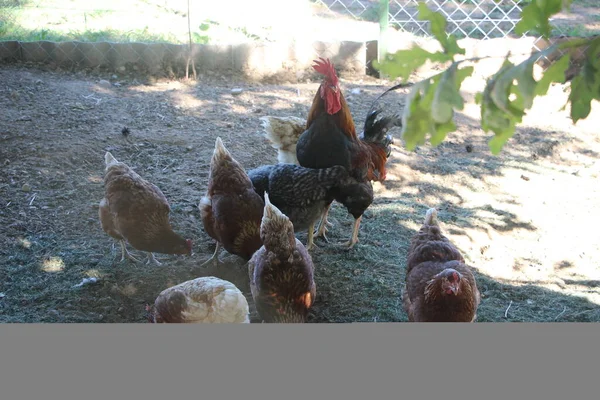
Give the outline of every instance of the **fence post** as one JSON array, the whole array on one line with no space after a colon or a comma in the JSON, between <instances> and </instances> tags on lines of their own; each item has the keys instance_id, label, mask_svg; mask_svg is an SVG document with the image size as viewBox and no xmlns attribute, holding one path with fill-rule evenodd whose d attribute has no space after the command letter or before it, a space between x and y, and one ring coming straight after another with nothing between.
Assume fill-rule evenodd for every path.
<instances>
[{"instance_id":1,"label":"fence post","mask_svg":"<svg viewBox=\"0 0 600 400\"><path fill-rule=\"evenodd\" d=\"M381 63L387 53L387 40L389 24L389 0L379 0L379 20L380 30L377 48L377 61ZM380 71L380 78L384 78L383 74Z\"/></svg>"}]
</instances>

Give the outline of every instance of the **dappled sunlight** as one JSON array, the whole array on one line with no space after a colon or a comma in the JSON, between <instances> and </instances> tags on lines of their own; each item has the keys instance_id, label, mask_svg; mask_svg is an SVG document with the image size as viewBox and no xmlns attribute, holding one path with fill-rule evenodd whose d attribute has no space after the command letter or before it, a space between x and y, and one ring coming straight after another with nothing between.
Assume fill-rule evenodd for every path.
<instances>
[{"instance_id":1,"label":"dappled sunlight","mask_svg":"<svg viewBox=\"0 0 600 400\"><path fill-rule=\"evenodd\" d=\"M17 240L20 246L21 246L26 249L30 249L32 245L31 241L29 239L20 237Z\"/></svg>"},{"instance_id":2,"label":"dappled sunlight","mask_svg":"<svg viewBox=\"0 0 600 400\"><path fill-rule=\"evenodd\" d=\"M45 272L51 272L49 273L59 272L63 271L65 268L65 264L62 258L60 257L49 257L51 258L43 259L41 269Z\"/></svg>"},{"instance_id":3,"label":"dappled sunlight","mask_svg":"<svg viewBox=\"0 0 600 400\"><path fill-rule=\"evenodd\" d=\"M103 176L97 175L91 175L89 176L88 176L87 180L92 183L103 183Z\"/></svg>"}]
</instances>

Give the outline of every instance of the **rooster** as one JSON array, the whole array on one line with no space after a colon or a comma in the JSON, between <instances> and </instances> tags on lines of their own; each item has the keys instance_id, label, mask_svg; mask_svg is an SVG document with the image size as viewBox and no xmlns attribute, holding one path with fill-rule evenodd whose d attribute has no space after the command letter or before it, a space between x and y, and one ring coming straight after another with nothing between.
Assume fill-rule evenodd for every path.
<instances>
[{"instance_id":1,"label":"rooster","mask_svg":"<svg viewBox=\"0 0 600 400\"><path fill-rule=\"evenodd\" d=\"M303 132L298 134L300 123L296 120L286 120L276 117L263 117L263 125L265 129L265 135L278 150L278 161L286 160L308 168L328 168L338 164L347 168L357 181L384 181L386 176L386 163L391 151L392 137L388 132L391 128L401 126L401 117L397 112L383 117L383 109L378 102L384 95L409 84L399 84L387 90L376 99L367 115L362 133L358 136L349 108L339 87L337 74L332 63L326 59L318 59L313 68L324 77L314 97ZM326 239L327 225L332 225L326 220L331 204L330 202L323 212L317 236ZM358 240L360 218L355 220L351 239L346 243L351 248ZM296 157L292 155L294 139L298 137L295 147ZM286 129L281 128L288 125Z\"/></svg>"},{"instance_id":2,"label":"rooster","mask_svg":"<svg viewBox=\"0 0 600 400\"><path fill-rule=\"evenodd\" d=\"M474 276L470 268L459 251L441 232L437 219L437 210L432 208L427 211L425 220L420 230L411 240L407 261L406 281L403 296L403 306L411 322L473 322L476 318L477 309L480 302L480 296Z\"/></svg>"},{"instance_id":3,"label":"rooster","mask_svg":"<svg viewBox=\"0 0 600 400\"><path fill-rule=\"evenodd\" d=\"M263 321L269 323L304 323L315 300L316 294L316 285L314 281L314 267L311 257L306 249L294 235L293 223L276 207L270 203L268 193L264 193L265 204L261 226L261 238L264 244L252 257L248 263L248 271L252 296L258 312Z\"/></svg>"},{"instance_id":4,"label":"rooster","mask_svg":"<svg viewBox=\"0 0 600 400\"><path fill-rule=\"evenodd\" d=\"M215 266L219 266L218 251L222 245L230 253L240 256L247 261L262 245L260 237L260 226L264 204L260 196L254 191L253 184L243 168L232 156L224 146L220 137L217 137L210 165L209 180L206 195L202 197L199 206L204 229L216 242L215 253L202 266L214 261Z\"/></svg>"},{"instance_id":5,"label":"rooster","mask_svg":"<svg viewBox=\"0 0 600 400\"><path fill-rule=\"evenodd\" d=\"M184 238L173 231L169 221L170 207L166 198L158 187L142 178L124 163L117 161L109 151L105 153L105 175L104 179L105 195L99 205L99 218L103 229L107 234L120 242L122 251L122 262L126 257L135 262L140 262L126 250L125 241L138 250L148 252L148 259L147 264L153 261L156 265L161 265L152 252L168 254L184 254L191 255L192 249L192 241Z\"/></svg>"},{"instance_id":6,"label":"rooster","mask_svg":"<svg viewBox=\"0 0 600 400\"><path fill-rule=\"evenodd\" d=\"M147 315L149 322L160 323L250 323L249 316L249 308L246 298L238 288L230 282L211 276L186 281L163 290L157 297L153 306L146 305Z\"/></svg>"}]
</instances>

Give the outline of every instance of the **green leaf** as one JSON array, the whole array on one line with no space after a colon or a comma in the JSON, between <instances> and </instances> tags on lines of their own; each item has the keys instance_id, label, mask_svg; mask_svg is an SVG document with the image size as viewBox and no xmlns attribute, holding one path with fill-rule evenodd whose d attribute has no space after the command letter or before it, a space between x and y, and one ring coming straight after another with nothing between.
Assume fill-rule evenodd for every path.
<instances>
[{"instance_id":1,"label":"green leaf","mask_svg":"<svg viewBox=\"0 0 600 400\"><path fill-rule=\"evenodd\" d=\"M200 31L206 31L210 28L210 24L208 23L202 23L199 27Z\"/></svg>"},{"instance_id":2,"label":"green leaf","mask_svg":"<svg viewBox=\"0 0 600 400\"><path fill-rule=\"evenodd\" d=\"M428 20L430 23L430 28L433 35L443 47L444 53L452 57L456 54L465 54L465 49L461 48L457 43L457 38L453 35L447 36L446 31L447 21L443 15L439 12L435 12L428 8L425 2L419 2L418 9L418 18L421 20Z\"/></svg>"},{"instance_id":3,"label":"green leaf","mask_svg":"<svg viewBox=\"0 0 600 400\"><path fill-rule=\"evenodd\" d=\"M492 98L491 93L496 84L496 80L509 65L505 62L502 68L493 76L489 80L481 95L476 96L476 102L481 105L481 124L484 131L492 131L496 135L490 140L489 144L492 154L498 154L506 142L515 133L516 119L511 113L507 113L498 107Z\"/></svg>"},{"instance_id":4,"label":"green leaf","mask_svg":"<svg viewBox=\"0 0 600 400\"><path fill-rule=\"evenodd\" d=\"M570 59L570 54L567 53L558 60L548 67L543 76L538 82L534 94L536 96L545 96L552 82L563 83L565 82L565 70L569 67Z\"/></svg>"},{"instance_id":5,"label":"green leaf","mask_svg":"<svg viewBox=\"0 0 600 400\"><path fill-rule=\"evenodd\" d=\"M435 130L432 134L430 140L432 146L437 146L442 143L448 133L455 131L456 126L452 120L443 124L436 124Z\"/></svg>"},{"instance_id":6,"label":"green leaf","mask_svg":"<svg viewBox=\"0 0 600 400\"><path fill-rule=\"evenodd\" d=\"M572 0L534 0L525 7L524 7L521 13L521 19L515 28L515 32L517 35L521 35L531 30L537 31L546 38L550 36L552 29L552 27L549 22L549 18L553 15L558 13L564 8L570 6Z\"/></svg>"},{"instance_id":7,"label":"green leaf","mask_svg":"<svg viewBox=\"0 0 600 400\"><path fill-rule=\"evenodd\" d=\"M443 72L434 94L432 105L432 110L431 114L434 121L439 124L446 124L452 120L454 113L454 109L462 110L464 107L464 100L460 93L460 87L463 81L466 77L471 75L473 71L473 67L468 67L458 70L458 63L453 63L450 68Z\"/></svg>"},{"instance_id":8,"label":"green leaf","mask_svg":"<svg viewBox=\"0 0 600 400\"><path fill-rule=\"evenodd\" d=\"M586 59L582 67L582 70L580 74L573 78L571 85L571 89L569 97L569 101L571 102L571 117L575 125L578 120L587 118L591 110L591 101L595 99L600 99L600 70L587 59Z\"/></svg>"},{"instance_id":9,"label":"green leaf","mask_svg":"<svg viewBox=\"0 0 600 400\"><path fill-rule=\"evenodd\" d=\"M406 81L413 72L424 64L429 60L435 62L445 62L451 60L451 57L443 53L439 52L432 53L417 46L415 46L407 50L400 50L393 54L388 54L383 62L379 63L375 60L372 65L381 72L387 75L392 79L395 79L399 77Z\"/></svg>"}]
</instances>

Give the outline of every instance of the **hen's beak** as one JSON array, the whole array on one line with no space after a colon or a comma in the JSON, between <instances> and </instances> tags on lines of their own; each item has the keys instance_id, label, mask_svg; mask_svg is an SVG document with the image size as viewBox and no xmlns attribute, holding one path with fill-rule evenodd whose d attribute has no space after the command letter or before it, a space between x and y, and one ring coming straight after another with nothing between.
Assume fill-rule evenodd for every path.
<instances>
[{"instance_id":1,"label":"hen's beak","mask_svg":"<svg viewBox=\"0 0 600 400\"><path fill-rule=\"evenodd\" d=\"M450 288L453 294L456 295L457 295L458 291L458 287L454 286L451 286Z\"/></svg>"}]
</instances>

